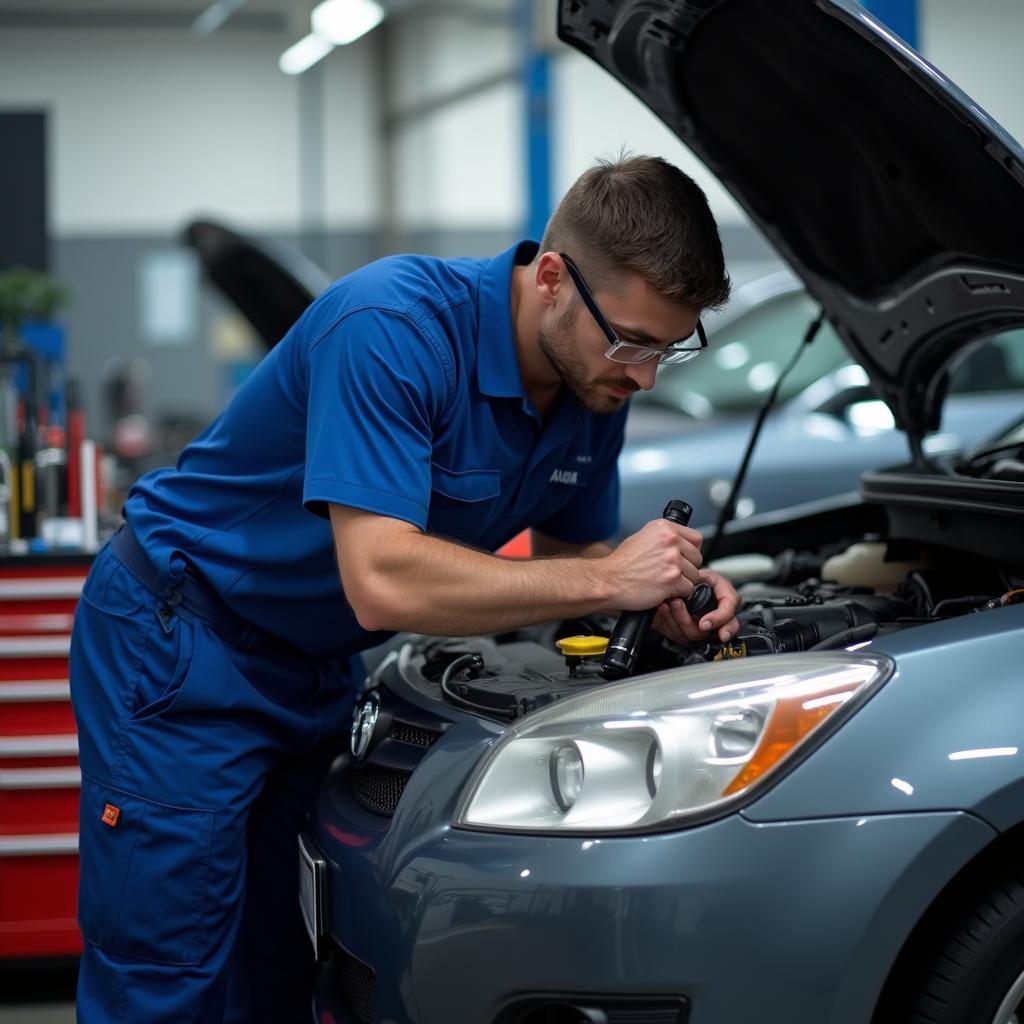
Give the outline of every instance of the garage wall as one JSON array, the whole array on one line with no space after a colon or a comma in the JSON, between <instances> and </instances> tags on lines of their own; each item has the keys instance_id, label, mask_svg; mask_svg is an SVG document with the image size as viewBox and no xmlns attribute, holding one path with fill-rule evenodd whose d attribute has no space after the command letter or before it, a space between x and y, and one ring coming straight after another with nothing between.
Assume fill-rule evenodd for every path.
<instances>
[{"instance_id":1,"label":"garage wall","mask_svg":"<svg viewBox=\"0 0 1024 1024\"><path fill-rule=\"evenodd\" d=\"M515 232L526 215L522 96L518 80L521 55L515 22L482 21L452 15L422 14L399 19L395 27L390 103L398 122L394 129L397 163L396 217L404 228L491 226ZM552 77L553 199L557 199L579 173L599 157L616 155L622 149L665 156L695 176L705 188L723 225L747 225L746 217L692 155L642 104L583 57L565 49L555 52ZM484 87L460 99L458 93L477 84Z\"/></svg>"},{"instance_id":2,"label":"garage wall","mask_svg":"<svg viewBox=\"0 0 1024 1024\"><path fill-rule=\"evenodd\" d=\"M50 225L55 236L104 236L174 231L201 206L236 221L285 231L297 225L300 206L300 80L280 73L276 61L286 42L275 33L222 32L201 40L183 31L5 30L0 33L0 105L47 108L50 115ZM331 224L367 227L378 221L376 148L371 144L377 113L370 69L374 46L372 36L325 65L323 119L332 180Z\"/></svg>"},{"instance_id":3,"label":"garage wall","mask_svg":"<svg viewBox=\"0 0 1024 1024\"><path fill-rule=\"evenodd\" d=\"M518 80L519 51L515 25L495 3L481 4L474 15L469 4L457 15L444 10L413 12L395 21L391 29L387 135L394 161L394 217L399 230L490 229L513 233L524 216L522 103Z\"/></svg>"},{"instance_id":4,"label":"garage wall","mask_svg":"<svg viewBox=\"0 0 1024 1024\"><path fill-rule=\"evenodd\" d=\"M1024 4L1017 0L918 0L920 47L929 60L954 81L1019 141L1024 140L1024 65L1021 60L1021 47L1024 42Z\"/></svg>"},{"instance_id":5,"label":"garage wall","mask_svg":"<svg viewBox=\"0 0 1024 1024\"><path fill-rule=\"evenodd\" d=\"M556 194L564 192L578 175L598 157L616 156L622 147L633 152L662 156L692 176L704 190L721 227L750 224L745 214L698 159L632 93L615 83L595 64L574 51L557 59L555 77L558 100L554 120L556 163L554 176Z\"/></svg>"}]
</instances>

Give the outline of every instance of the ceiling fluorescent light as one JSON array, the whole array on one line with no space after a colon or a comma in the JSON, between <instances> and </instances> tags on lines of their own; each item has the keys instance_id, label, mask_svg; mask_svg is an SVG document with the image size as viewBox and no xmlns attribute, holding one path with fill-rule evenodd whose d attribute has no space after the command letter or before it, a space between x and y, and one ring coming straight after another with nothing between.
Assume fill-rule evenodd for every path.
<instances>
[{"instance_id":1,"label":"ceiling fluorescent light","mask_svg":"<svg viewBox=\"0 0 1024 1024\"><path fill-rule=\"evenodd\" d=\"M383 20L385 13L384 8L374 0L324 0L312 10L311 21L314 33L336 45L345 45L354 41L370 31Z\"/></svg>"},{"instance_id":2,"label":"ceiling fluorescent light","mask_svg":"<svg viewBox=\"0 0 1024 1024\"><path fill-rule=\"evenodd\" d=\"M315 34L310 34L297 42L282 53L278 61L280 70L286 74L295 75L303 73L328 54L333 48L333 43Z\"/></svg>"},{"instance_id":3,"label":"ceiling fluorescent light","mask_svg":"<svg viewBox=\"0 0 1024 1024\"><path fill-rule=\"evenodd\" d=\"M207 35L215 31L223 25L228 19L233 14L245 4L247 0L214 0L202 13L197 16L192 25L192 32L197 35Z\"/></svg>"}]
</instances>

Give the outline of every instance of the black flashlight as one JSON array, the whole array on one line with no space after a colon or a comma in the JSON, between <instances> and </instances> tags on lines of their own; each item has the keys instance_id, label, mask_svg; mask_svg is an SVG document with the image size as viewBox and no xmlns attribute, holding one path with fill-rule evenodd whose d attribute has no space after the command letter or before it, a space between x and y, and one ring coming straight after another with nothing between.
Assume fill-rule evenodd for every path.
<instances>
[{"instance_id":1,"label":"black flashlight","mask_svg":"<svg viewBox=\"0 0 1024 1024\"><path fill-rule=\"evenodd\" d=\"M601 666L601 672L605 679L616 680L632 674L638 653L645 640L657 609L644 611L625 611L621 613L610 638ZM713 590L707 583L701 583L696 586L685 602L690 614L696 619L718 605ZM688 526L693 510L687 502L680 500L671 500L664 509L663 518L682 526Z\"/></svg>"}]
</instances>

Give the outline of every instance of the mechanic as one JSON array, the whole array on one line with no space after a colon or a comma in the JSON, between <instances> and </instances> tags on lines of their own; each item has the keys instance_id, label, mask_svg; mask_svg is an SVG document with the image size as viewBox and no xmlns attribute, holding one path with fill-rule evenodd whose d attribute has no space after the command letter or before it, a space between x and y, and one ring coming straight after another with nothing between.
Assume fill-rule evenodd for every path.
<instances>
[{"instance_id":1,"label":"mechanic","mask_svg":"<svg viewBox=\"0 0 1024 1024\"><path fill-rule=\"evenodd\" d=\"M658 608L655 625L673 640L735 634L736 593L727 581L701 568L700 534L657 518L612 550L619 494L616 470L629 396L654 384L659 362L684 362L705 344L698 314L727 300L729 288L718 232L703 193L689 177L660 159L633 157L597 165L578 178L554 213L541 243L523 242L490 260L398 256L380 260L336 282L311 305L208 429L184 449L175 469L156 470L135 483L124 506L125 524L98 556L83 590L73 633L70 673L82 765L79 919L84 938L78 996L79 1022L298 1021L308 1019L314 967L297 902L297 837L326 767L345 745L355 690L363 678L359 653L398 631L470 636L601 610ZM713 584L719 607L696 624L682 602L699 579ZM520 562L490 553L527 527L533 528L534 558Z\"/></svg>"}]
</instances>

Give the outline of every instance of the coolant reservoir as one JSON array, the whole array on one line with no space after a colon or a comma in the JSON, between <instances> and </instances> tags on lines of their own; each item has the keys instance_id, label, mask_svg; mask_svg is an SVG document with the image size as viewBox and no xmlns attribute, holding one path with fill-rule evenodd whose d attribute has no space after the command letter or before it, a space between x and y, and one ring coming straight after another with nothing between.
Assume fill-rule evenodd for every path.
<instances>
[{"instance_id":1,"label":"coolant reservoir","mask_svg":"<svg viewBox=\"0 0 1024 1024\"><path fill-rule=\"evenodd\" d=\"M775 570L775 559L767 555L754 553L726 556L715 560L706 567L726 577L734 586L753 581L758 581L771 577Z\"/></svg>"},{"instance_id":2,"label":"coolant reservoir","mask_svg":"<svg viewBox=\"0 0 1024 1024\"><path fill-rule=\"evenodd\" d=\"M822 568L821 577L823 581L830 581L849 586L862 586L884 591L891 591L913 571L923 568L926 563L922 561L885 561L887 546L884 542L857 542L844 551L826 560Z\"/></svg>"}]
</instances>

